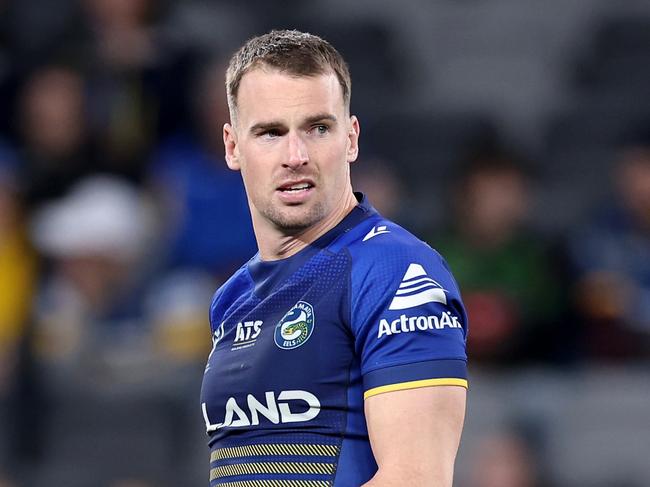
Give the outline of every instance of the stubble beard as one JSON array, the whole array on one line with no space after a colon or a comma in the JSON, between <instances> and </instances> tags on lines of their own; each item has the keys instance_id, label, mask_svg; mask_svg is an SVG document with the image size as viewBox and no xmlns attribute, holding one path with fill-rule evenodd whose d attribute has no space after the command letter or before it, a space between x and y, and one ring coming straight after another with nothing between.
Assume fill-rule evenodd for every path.
<instances>
[{"instance_id":1,"label":"stubble beard","mask_svg":"<svg viewBox=\"0 0 650 487\"><path fill-rule=\"evenodd\" d=\"M326 214L324 202L316 202L310 205L300 205L285 207L280 207L270 204L261 212L263 216L280 230L289 235L300 233L316 224L324 218Z\"/></svg>"}]
</instances>

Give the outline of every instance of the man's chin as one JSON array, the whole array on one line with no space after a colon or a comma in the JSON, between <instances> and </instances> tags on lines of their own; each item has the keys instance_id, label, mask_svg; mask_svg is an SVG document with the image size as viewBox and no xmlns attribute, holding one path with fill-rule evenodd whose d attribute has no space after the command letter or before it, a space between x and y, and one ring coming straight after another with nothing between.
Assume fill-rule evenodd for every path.
<instances>
[{"instance_id":1,"label":"man's chin","mask_svg":"<svg viewBox=\"0 0 650 487\"><path fill-rule=\"evenodd\" d=\"M278 229L288 234L298 234L303 232L307 230L313 226L318 223L319 220L315 220L304 218L283 218L272 221Z\"/></svg>"},{"instance_id":2,"label":"man's chin","mask_svg":"<svg viewBox=\"0 0 650 487\"><path fill-rule=\"evenodd\" d=\"M300 206L285 207L281 209L275 209L267 214L267 218L280 230L289 234L295 234L300 233L314 226L323 219L323 214L321 205L309 206L298 205Z\"/></svg>"}]
</instances>

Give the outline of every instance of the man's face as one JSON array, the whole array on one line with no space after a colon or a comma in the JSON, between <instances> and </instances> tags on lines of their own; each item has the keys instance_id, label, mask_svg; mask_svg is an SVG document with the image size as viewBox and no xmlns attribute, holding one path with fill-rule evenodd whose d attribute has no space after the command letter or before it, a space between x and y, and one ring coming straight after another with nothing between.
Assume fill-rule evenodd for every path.
<instances>
[{"instance_id":1,"label":"man's face","mask_svg":"<svg viewBox=\"0 0 650 487\"><path fill-rule=\"evenodd\" d=\"M294 77L269 68L255 68L243 76L239 87L237 112L231 126L227 124L224 128L227 161L230 168L241 171L251 208L254 223L268 225L287 234L299 232L316 224L334 212L345 200L344 196L350 189L349 163L357 158L359 126L356 118L348 115L337 78L333 73L309 77Z\"/></svg>"}]
</instances>

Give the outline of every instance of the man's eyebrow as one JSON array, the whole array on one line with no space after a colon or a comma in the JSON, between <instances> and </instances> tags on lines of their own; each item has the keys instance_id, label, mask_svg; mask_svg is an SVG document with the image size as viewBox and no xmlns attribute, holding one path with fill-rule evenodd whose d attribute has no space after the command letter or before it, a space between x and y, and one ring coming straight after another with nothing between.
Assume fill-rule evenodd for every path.
<instances>
[{"instance_id":1,"label":"man's eyebrow","mask_svg":"<svg viewBox=\"0 0 650 487\"><path fill-rule=\"evenodd\" d=\"M328 113L321 113L308 117L305 121L305 125L309 125L313 124L317 122L329 121L333 122L337 122L337 118L335 115Z\"/></svg>"},{"instance_id":2,"label":"man's eyebrow","mask_svg":"<svg viewBox=\"0 0 650 487\"><path fill-rule=\"evenodd\" d=\"M272 120L270 121L259 122L252 125L249 130L251 133L262 132L273 129L276 129L284 125L281 121Z\"/></svg>"},{"instance_id":3,"label":"man's eyebrow","mask_svg":"<svg viewBox=\"0 0 650 487\"><path fill-rule=\"evenodd\" d=\"M278 120L271 120L267 121L259 122L252 125L249 130L252 133L264 132L270 130L284 127L284 123ZM338 120L336 116L330 113L323 112L308 117L304 120L303 125L311 125L320 122L329 121L334 123Z\"/></svg>"}]
</instances>

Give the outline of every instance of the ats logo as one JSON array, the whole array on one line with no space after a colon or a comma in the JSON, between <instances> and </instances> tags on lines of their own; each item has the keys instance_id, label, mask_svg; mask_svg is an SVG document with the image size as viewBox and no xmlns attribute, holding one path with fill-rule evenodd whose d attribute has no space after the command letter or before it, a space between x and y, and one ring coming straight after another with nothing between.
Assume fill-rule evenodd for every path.
<instances>
[{"instance_id":1,"label":"ats logo","mask_svg":"<svg viewBox=\"0 0 650 487\"><path fill-rule=\"evenodd\" d=\"M274 337L274 341L279 348L286 350L294 349L301 346L309 339L313 332L314 326L314 314L312 305L306 302L300 301L290 309L278 323L275 328Z\"/></svg>"},{"instance_id":2,"label":"ats logo","mask_svg":"<svg viewBox=\"0 0 650 487\"><path fill-rule=\"evenodd\" d=\"M235 336L231 350L232 351L238 350L251 347L255 345L257 339L261 332L261 327L264 321L259 320L255 321L247 321L238 323L237 326Z\"/></svg>"}]
</instances>

